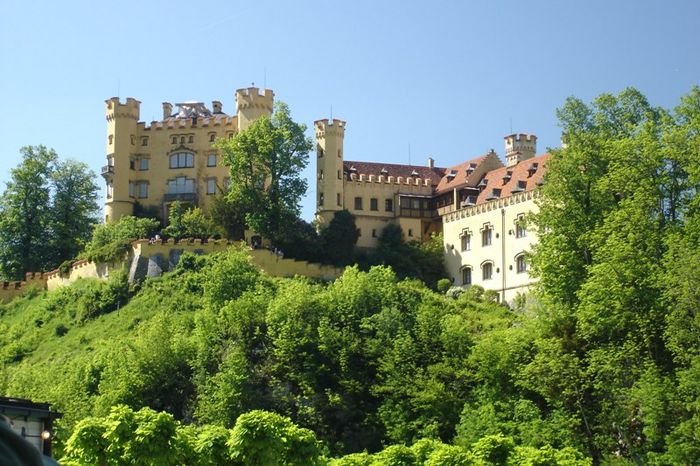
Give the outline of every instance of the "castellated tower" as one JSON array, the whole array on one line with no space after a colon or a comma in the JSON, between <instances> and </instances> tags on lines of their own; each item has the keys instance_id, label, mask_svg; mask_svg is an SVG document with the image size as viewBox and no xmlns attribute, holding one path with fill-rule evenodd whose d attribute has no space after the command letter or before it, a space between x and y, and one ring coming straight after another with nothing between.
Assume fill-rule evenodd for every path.
<instances>
[{"instance_id":1,"label":"castellated tower","mask_svg":"<svg viewBox=\"0 0 700 466\"><path fill-rule=\"evenodd\" d=\"M107 139L106 144L107 166L102 167L102 174L106 181L107 187L105 209L105 222L118 221L122 216L133 215L134 197L130 195L130 160L132 152L136 150L137 125L140 111L140 101L129 97L123 105L116 96L106 101Z\"/></svg>"},{"instance_id":2,"label":"castellated tower","mask_svg":"<svg viewBox=\"0 0 700 466\"><path fill-rule=\"evenodd\" d=\"M512 134L504 137L505 143L505 149L506 165L509 167L516 165L521 161L529 159L535 156L536 152L536 146L537 136L530 134L524 134Z\"/></svg>"},{"instance_id":3,"label":"castellated tower","mask_svg":"<svg viewBox=\"0 0 700 466\"><path fill-rule=\"evenodd\" d=\"M343 142L346 122L336 119L331 120L323 119L314 122L317 145L317 176L316 191L317 219L321 225L328 224L333 217L334 212L344 209L344 198L343 185L344 181L343 166Z\"/></svg>"},{"instance_id":4,"label":"castellated tower","mask_svg":"<svg viewBox=\"0 0 700 466\"><path fill-rule=\"evenodd\" d=\"M261 90L255 87L236 90L236 98L238 129L239 132L248 128L251 122L260 117L266 115L268 116L272 114L274 101L274 92L269 89Z\"/></svg>"}]
</instances>

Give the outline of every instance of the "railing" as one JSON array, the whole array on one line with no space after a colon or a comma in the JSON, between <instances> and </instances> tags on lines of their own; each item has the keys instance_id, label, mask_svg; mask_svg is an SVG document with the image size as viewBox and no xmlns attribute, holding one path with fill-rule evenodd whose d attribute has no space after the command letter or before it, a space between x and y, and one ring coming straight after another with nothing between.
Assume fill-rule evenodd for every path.
<instances>
[{"instance_id":1,"label":"railing","mask_svg":"<svg viewBox=\"0 0 700 466\"><path fill-rule=\"evenodd\" d=\"M168 193L164 195L163 200L164 202L181 201L190 202L196 204L198 199L197 193L179 193L171 194L173 193Z\"/></svg>"},{"instance_id":2,"label":"railing","mask_svg":"<svg viewBox=\"0 0 700 466\"><path fill-rule=\"evenodd\" d=\"M106 165L108 166L103 166L101 169L101 175L107 177L105 176L113 175L114 173L114 166L112 165Z\"/></svg>"}]
</instances>

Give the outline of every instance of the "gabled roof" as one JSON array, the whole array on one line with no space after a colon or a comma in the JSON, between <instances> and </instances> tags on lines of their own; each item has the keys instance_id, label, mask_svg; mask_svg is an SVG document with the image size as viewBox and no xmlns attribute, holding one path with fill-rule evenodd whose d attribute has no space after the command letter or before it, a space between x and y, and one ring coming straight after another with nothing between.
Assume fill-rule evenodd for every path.
<instances>
[{"instance_id":1,"label":"gabled roof","mask_svg":"<svg viewBox=\"0 0 700 466\"><path fill-rule=\"evenodd\" d=\"M514 192L535 190L541 181L545 171L544 164L551 155L548 153L542 155L521 161L516 165L509 167L503 167L492 170L486 173L482 179L480 187L483 183L484 187L478 195L476 204L480 204L495 198L504 198L510 196ZM483 180L487 180L484 184Z\"/></svg>"},{"instance_id":2,"label":"gabled roof","mask_svg":"<svg viewBox=\"0 0 700 466\"><path fill-rule=\"evenodd\" d=\"M386 177L390 176L407 178L414 177L431 180L431 185L436 186L445 173L445 168L433 167L397 164L392 164L372 162L350 161L344 161L343 166L345 178L349 180L352 173L368 175L382 176Z\"/></svg>"},{"instance_id":3,"label":"gabled roof","mask_svg":"<svg viewBox=\"0 0 700 466\"><path fill-rule=\"evenodd\" d=\"M463 187L469 185L474 185L475 181L473 179L472 174L478 171L479 168L487 159L496 160L498 165L502 165L495 152L491 152L467 161L454 166L450 167L445 170L445 174L438 184L436 190L437 194L450 190Z\"/></svg>"}]
</instances>

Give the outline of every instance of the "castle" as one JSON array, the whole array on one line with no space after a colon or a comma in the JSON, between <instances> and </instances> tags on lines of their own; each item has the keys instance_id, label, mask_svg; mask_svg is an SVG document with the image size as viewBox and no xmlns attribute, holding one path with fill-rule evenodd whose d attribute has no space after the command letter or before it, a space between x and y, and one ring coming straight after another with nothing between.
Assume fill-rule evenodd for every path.
<instances>
[{"instance_id":1,"label":"castle","mask_svg":"<svg viewBox=\"0 0 700 466\"><path fill-rule=\"evenodd\" d=\"M536 240L536 235L523 224L525 215L536 210L535 200L548 154L536 156L536 135L512 134L505 137L505 166L494 150L450 168L436 167L431 157L426 166L403 165L344 160L343 145L346 123L337 119L315 121L317 148L317 218L321 224L329 222L337 211L346 209L354 215L359 232L358 248L375 248L382 230L388 222L399 223L407 240L425 241L434 233L443 231L446 269L454 284L462 286L476 284L498 292L501 300L511 302L519 292L525 292L532 283L525 254Z\"/></svg>"},{"instance_id":2,"label":"castle","mask_svg":"<svg viewBox=\"0 0 700 466\"><path fill-rule=\"evenodd\" d=\"M248 127L253 120L272 113L274 94L271 89L249 88L236 90L236 113L232 115L225 114L221 101L213 101L210 110L201 102L186 102L173 105L167 101L163 103L163 119L146 124L140 121L140 101L129 97L124 104L116 97L106 100L107 137L106 142L107 163L101 171L106 183L105 222L114 221L126 215L132 215L137 207L155 214L162 219L167 219L169 205L174 201L183 201L197 205L207 210L214 195L226 188L229 182L228 168L223 165L220 154L214 146L216 138L229 138Z\"/></svg>"},{"instance_id":3,"label":"castle","mask_svg":"<svg viewBox=\"0 0 700 466\"><path fill-rule=\"evenodd\" d=\"M338 119L324 119L314 122L316 142L316 217L320 225L328 223L336 212L345 209L354 214L359 232L358 248L373 248L387 222L400 224L407 240L425 241L434 233L443 232L447 270L455 285L479 285L498 292L501 300L509 301L532 284L525 254L536 240L536 235L523 224L524 215L536 209L534 201L548 154L536 156L536 135L512 134L505 137L505 165L494 150L452 167L440 168L429 158L426 166L404 165L346 160L343 150L346 123ZM214 144L217 138L228 138L245 129L255 118L272 113L274 94L271 89L249 88L236 90L236 115L224 114L221 102L215 100L209 110L202 102L163 103L163 119L146 124L139 121L139 101L129 97L124 104L114 97L106 101L107 137L107 165L101 170L106 182L105 221L111 221L132 214L137 205L167 219L168 207L175 200L186 201L207 209L214 194L228 187L229 175Z\"/></svg>"}]
</instances>

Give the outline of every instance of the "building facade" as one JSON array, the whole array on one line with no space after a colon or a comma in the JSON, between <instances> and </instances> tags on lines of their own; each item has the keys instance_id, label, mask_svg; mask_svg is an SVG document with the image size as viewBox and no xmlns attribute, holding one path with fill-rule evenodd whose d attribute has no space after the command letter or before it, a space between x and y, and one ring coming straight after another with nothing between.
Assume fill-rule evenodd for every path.
<instances>
[{"instance_id":1,"label":"building facade","mask_svg":"<svg viewBox=\"0 0 700 466\"><path fill-rule=\"evenodd\" d=\"M518 293L525 292L532 284L526 254L537 240L535 232L525 226L524 217L537 209L535 202L548 154L536 156L536 135L514 134L505 137L505 165L494 150L449 168L436 167L430 157L426 166L403 165L344 160L343 143L346 124L341 119L315 121L317 148L317 220L322 224L328 223L337 211L345 209L354 215L359 232L358 247L368 249L375 247L382 230L390 222L399 223L407 240L425 241L432 233L443 232L447 272L455 285L462 286L479 285L498 292L501 300L511 302Z\"/></svg>"},{"instance_id":2,"label":"building facade","mask_svg":"<svg viewBox=\"0 0 700 466\"><path fill-rule=\"evenodd\" d=\"M126 215L132 215L137 207L146 210L166 220L169 204L176 200L193 203L207 210L214 195L228 184L228 168L223 165L220 154L213 145L218 138L229 138L248 127L251 122L263 115L271 115L275 96L272 90L251 87L237 90L235 94L236 108L235 114L225 114L221 101L213 101L210 110L201 102L186 102L173 105L167 102L163 102L163 118L148 125L140 120L140 101L129 97L124 104L116 97L106 100L107 137L106 144L107 163L101 170L106 184L105 221L115 221Z\"/></svg>"}]
</instances>

